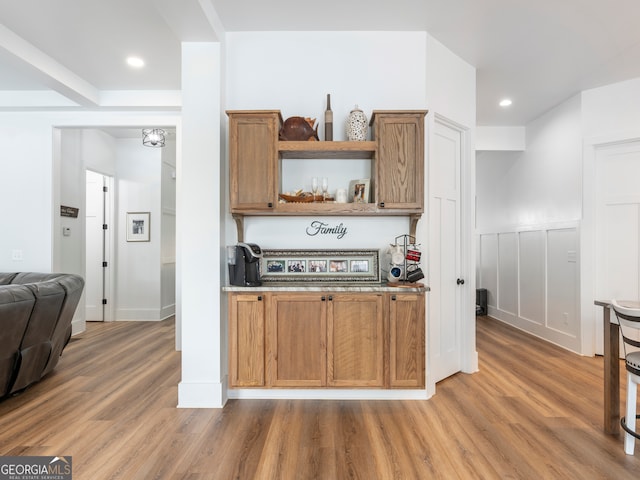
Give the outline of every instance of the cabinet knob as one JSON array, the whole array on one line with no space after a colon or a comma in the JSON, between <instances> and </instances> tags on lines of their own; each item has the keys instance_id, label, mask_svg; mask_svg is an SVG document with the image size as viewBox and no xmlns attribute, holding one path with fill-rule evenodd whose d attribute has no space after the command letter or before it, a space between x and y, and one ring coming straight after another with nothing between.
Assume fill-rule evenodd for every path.
<instances>
[{"instance_id":1,"label":"cabinet knob","mask_svg":"<svg viewBox=\"0 0 640 480\"><path fill-rule=\"evenodd\" d=\"M396 295L392 295L391 298L392 301L396 301Z\"/></svg>"},{"instance_id":2,"label":"cabinet knob","mask_svg":"<svg viewBox=\"0 0 640 480\"><path fill-rule=\"evenodd\" d=\"M273 208L273 204L272 202L268 202L267 206L269 207L267 208Z\"/></svg>"},{"instance_id":3,"label":"cabinet knob","mask_svg":"<svg viewBox=\"0 0 640 480\"><path fill-rule=\"evenodd\" d=\"M262 301L263 298L260 294L257 298L258 301Z\"/></svg>"},{"instance_id":4,"label":"cabinet knob","mask_svg":"<svg viewBox=\"0 0 640 480\"><path fill-rule=\"evenodd\" d=\"M380 208L384 208L385 206L385 202L379 202L379 206Z\"/></svg>"},{"instance_id":5,"label":"cabinet knob","mask_svg":"<svg viewBox=\"0 0 640 480\"><path fill-rule=\"evenodd\" d=\"M321 301L326 301L326 297L324 296L322 296L321 299Z\"/></svg>"},{"instance_id":6,"label":"cabinet knob","mask_svg":"<svg viewBox=\"0 0 640 480\"><path fill-rule=\"evenodd\" d=\"M330 295L328 298L329 301L332 301L333 299L334 298Z\"/></svg>"},{"instance_id":7,"label":"cabinet knob","mask_svg":"<svg viewBox=\"0 0 640 480\"><path fill-rule=\"evenodd\" d=\"M465 282L464 279L458 278L456 282L458 286L459 285L464 285Z\"/></svg>"}]
</instances>

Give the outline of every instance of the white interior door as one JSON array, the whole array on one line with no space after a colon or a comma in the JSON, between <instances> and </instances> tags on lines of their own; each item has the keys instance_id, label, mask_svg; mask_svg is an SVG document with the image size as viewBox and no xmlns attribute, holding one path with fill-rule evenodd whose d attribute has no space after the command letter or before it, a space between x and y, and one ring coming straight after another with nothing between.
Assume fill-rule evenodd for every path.
<instances>
[{"instance_id":1,"label":"white interior door","mask_svg":"<svg viewBox=\"0 0 640 480\"><path fill-rule=\"evenodd\" d=\"M596 154L596 298L605 300L614 299L636 300L640 299L640 149L640 142L629 142L598 148ZM603 337L602 314L597 314L596 319L596 353L603 354Z\"/></svg>"},{"instance_id":2,"label":"white interior door","mask_svg":"<svg viewBox=\"0 0 640 480\"><path fill-rule=\"evenodd\" d=\"M107 240L106 231L102 226L108 223L106 217L108 204L106 197L107 193L105 189L109 179L101 174L86 170L86 236L85 283L86 321L105 321L105 306L102 299L107 299L106 271L108 263L107 258Z\"/></svg>"},{"instance_id":3,"label":"white interior door","mask_svg":"<svg viewBox=\"0 0 640 480\"><path fill-rule=\"evenodd\" d=\"M429 314L429 322L430 374L436 382L462 370L461 300L464 287L464 278L460 277L461 267L460 183L461 179L462 134L459 130L440 122L436 118L434 126L433 144L429 161L429 213L430 231L429 254L431 291L428 296Z\"/></svg>"}]
</instances>

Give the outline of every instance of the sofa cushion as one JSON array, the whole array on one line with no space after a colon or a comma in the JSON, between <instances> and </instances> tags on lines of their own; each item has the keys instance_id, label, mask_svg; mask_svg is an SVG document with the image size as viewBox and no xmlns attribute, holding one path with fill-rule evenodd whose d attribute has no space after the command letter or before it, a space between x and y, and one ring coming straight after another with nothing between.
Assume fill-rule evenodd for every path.
<instances>
[{"instance_id":1,"label":"sofa cushion","mask_svg":"<svg viewBox=\"0 0 640 480\"><path fill-rule=\"evenodd\" d=\"M11 284L17 273L8 273L0 272L0 285L6 285Z\"/></svg>"},{"instance_id":2,"label":"sofa cushion","mask_svg":"<svg viewBox=\"0 0 640 480\"><path fill-rule=\"evenodd\" d=\"M55 367L63 350L71 336L71 322L81 296L84 285L83 278L74 274L23 272L21 273L0 273L0 398L5 397L9 394L23 389L40 379Z\"/></svg>"},{"instance_id":3,"label":"sofa cushion","mask_svg":"<svg viewBox=\"0 0 640 480\"><path fill-rule=\"evenodd\" d=\"M57 323L51 336L52 350L51 355L43 373L44 376L51 371L57 364L61 355L63 350L69 341L72 331L72 320L82 294L84 286L84 279L78 275L67 274L56 277L55 282L59 284L65 291L65 296Z\"/></svg>"},{"instance_id":4,"label":"sofa cushion","mask_svg":"<svg viewBox=\"0 0 640 480\"><path fill-rule=\"evenodd\" d=\"M0 290L0 397L8 393L13 383L19 356L20 345L25 333L29 319L35 303L35 298L32 292L26 287L22 285L3 285Z\"/></svg>"},{"instance_id":5,"label":"sofa cushion","mask_svg":"<svg viewBox=\"0 0 640 480\"><path fill-rule=\"evenodd\" d=\"M14 382L11 388L11 393L21 390L40 379L46 366L49 361L52 348L51 339L59 317L66 294L65 290L55 279L36 283L32 283L23 285L31 291L36 300L23 338L20 346L19 359L19 368Z\"/></svg>"},{"instance_id":6,"label":"sofa cushion","mask_svg":"<svg viewBox=\"0 0 640 480\"><path fill-rule=\"evenodd\" d=\"M54 273L28 272L20 272L15 274L11 282L13 284L26 284L31 283L42 282L66 276L68 274Z\"/></svg>"}]
</instances>

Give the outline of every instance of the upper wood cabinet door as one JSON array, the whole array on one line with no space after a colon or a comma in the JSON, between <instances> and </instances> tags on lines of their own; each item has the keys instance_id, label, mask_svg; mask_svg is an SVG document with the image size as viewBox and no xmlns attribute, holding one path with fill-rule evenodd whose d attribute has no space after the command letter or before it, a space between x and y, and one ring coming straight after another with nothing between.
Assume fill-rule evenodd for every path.
<instances>
[{"instance_id":1,"label":"upper wood cabinet door","mask_svg":"<svg viewBox=\"0 0 640 480\"><path fill-rule=\"evenodd\" d=\"M360 294L353 295L343 294L329 295L327 305L327 385L338 387L384 387L384 364L385 354L383 302L382 294Z\"/></svg>"},{"instance_id":2,"label":"upper wood cabinet door","mask_svg":"<svg viewBox=\"0 0 640 480\"><path fill-rule=\"evenodd\" d=\"M279 111L228 111L229 121L229 157L230 179L230 200L232 213L250 211L272 210L276 206L277 200L278 142L278 134L282 120Z\"/></svg>"},{"instance_id":3,"label":"upper wood cabinet door","mask_svg":"<svg viewBox=\"0 0 640 480\"><path fill-rule=\"evenodd\" d=\"M230 386L235 387L258 387L265 386L265 303L263 294L229 294L229 368Z\"/></svg>"},{"instance_id":4,"label":"upper wood cabinet door","mask_svg":"<svg viewBox=\"0 0 640 480\"><path fill-rule=\"evenodd\" d=\"M326 385L326 294L322 293L307 294L301 293L273 294L271 297L268 322L267 365L270 386L283 387L320 387Z\"/></svg>"},{"instance_id":5,"label":"upper wood cabinet door","mask_svg":"<svg viewBox=\"0 0 640 480\"><path fill-rule=\"evenodd\" d=\"M389 294L389 333L390 346L389 350L390 360L390 386L404 388L423 388L425 384L425 353L424 340L425 318L425 299L424 294Z\"/></svg>"},{"instance_id":6,"label":"upper wood cabinet door","mask_svg":"<svg viewBox=\"0 0 640 480\"><path fill-rule=\"evenodd\" d=\"M421 213L424 209L424 117L427 111L405 111L401 112L383 111L374 111L372 116L373 134L377 142L378 147L375 160L376 175L375 180L375 197L378 209L404 209Z\"/></svg>"}]
</instances>

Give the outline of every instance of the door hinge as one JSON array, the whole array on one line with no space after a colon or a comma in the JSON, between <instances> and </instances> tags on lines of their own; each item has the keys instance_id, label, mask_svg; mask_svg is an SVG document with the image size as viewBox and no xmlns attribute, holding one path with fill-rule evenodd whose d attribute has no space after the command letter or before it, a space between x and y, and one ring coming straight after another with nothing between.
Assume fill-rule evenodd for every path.
<instances>
[{"instance_id":1,"label":"door hinge","mask_svg":"<svg viewBox=\"0 0 640 480\"><path fill-rule=\"evenodd\" d=\"M102 299L102 303L103 305L107 305L107 299Z\"/></svg>"},{"instance_id":2,"label":"door hinge","mask_svg":"<svg viewBox=\"0 0 640 480\"><path fill-rule=\"evenodd\" d=\"M102 263L102 267L104 267L104 268L108 267L108 262L104 261Z\"/></svg>"},{"instance_id":3,"label":"door hinge","mask_svg":"<svg viewBox=\"0 0 640 480\"><path fill-rule=\"evenodd\" d=\"M103 227L102 225L103 230L107 230L108 229L108 225L107 224L103 224Z\"/></svg>"},{"instance_id":4,"label":"door hinge","mask_svg":"<svg viewBox=\"0 0 640 480\"><path fill-rule=\"evenodd\" d=\"M103 186L103 192L106 192L104 193L108 192L108 188L107 186Z\"/></svg>"}]
</instances>

